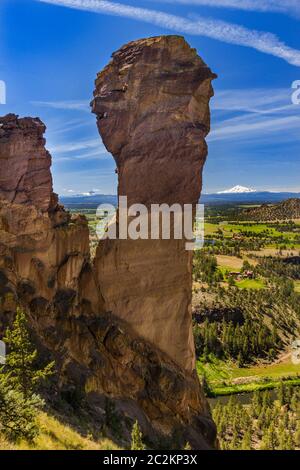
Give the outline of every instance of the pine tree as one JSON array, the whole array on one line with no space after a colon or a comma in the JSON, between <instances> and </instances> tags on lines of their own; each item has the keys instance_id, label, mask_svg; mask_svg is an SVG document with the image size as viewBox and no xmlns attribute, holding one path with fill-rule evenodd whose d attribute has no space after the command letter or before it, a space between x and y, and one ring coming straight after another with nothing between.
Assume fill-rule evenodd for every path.
<instances>
[{"instance_id":1,"label":"pine tree","mask_svg":"<svg viewBox=\"0 0 300 470\"><path fill-rule=\"evenodd\" d=\"M38 429L36 423L36 417L37 409L41 404L39 397L35 396L25 399L22 393L12 389L9 384L5 375L0 374L0 433L4 434L6 438L12 441L17 441L21 439L25 439L28 441L32 441L38 433Z\"/></svg>"},{"instance_id":2,"label":"pine tree","mask_svg":"<svg viewBox=\"0 0 300 470\"><path fill-rule=\"evenodd\" d=\"M231 442L230 448L233 450L237 450L239 446L239 436L237 431L236 428L233 432Z\"/></svg>"},{"instance_id":3,"label":"pine tree","mask_svg":"<svg viewBox=\"0 0 300 470\"><path fill-rule=\"evenodd\" d=\"M189 442L186 442L185 447L184 445L184 450L187 451L192 450L191 446Z\"/></svg>"},{"instance_id":4,"label":"pine tree","mask_svg":"<svg viewBox=\"0 0 300 470\"><path fill-rule=\"evenodd\" d=\"M253 416L257 418L260 415L262 406L262 395L259 391L255 391L252 398L251 404L251 408Z\"/></svg>"},{"instance_id":5,"label":"pine tree","mask_svg":"<svg viewBox=\"0 0 300 470\"><path fill-rule=\"evenodd\" d=\"M286 389L284 383L283 385L283 381L281 381L279 386L278 389L277 394L280 405L282 406L286 404Z\"/></svg>"},{"instance_id":6,"label":"pine tree","mask_svg":"<svg viewBox=\"0 0 300 470\"><path fill-rule=\"evenodd\" d=\"M28 329L26 316L22 310L18 308L16 313L16 317L12 329L8 328L3 339L7 346L9 352L6 357L6 361L5 366L0 369L5 373L8 374L10 384L14 389L23 393L25 400L33 394L36 389L37 385L47 377L53 373L54 362L49 363L47 366L41 369L37 369L34 367L37 357L37 350L35 350L30 340Z\"/></svg>"},{"instance_id":7,"label":"pine tree","mask_svg":"<svg viewBox=\"0 0 300 470\"><path fill-rule=\"evenodd\" d=\"M294 443L290 432L286 429L282 431L279 436L279 450L293 450L294 448Z\"/></svg>"},{"instance_id":8,"label":"pine tree","mask_svg":"<svg viewBox=\"0 0 300 470\"><path fill-rule=\"evenodd\" d=\"M262 405L265 410L270 409L272 406L272 401L270 393L268 390L267 390L262 393Z\"/></svg>"},{"instance_id":9,"label":"pine tree","mask_svg":"<svg viewBox=\"0 0 300 470\"><path fill-rule=\"evenodd\" d=\"M295 435L295 443L297 447L300 447L300 422L298 419L297 423Z\"/></svg>"},{"instance_id":10,"label":"pine tree","mask_svg":"<svg viewBox=\"0 0 300 470\"><path fill-rule=\"evenodd\" d=\"M241 444L241 450L251 450L251 429L250 431L249 429L245 431Z\"/></svg>"},{"instance_id":11,"label":"pine tree","mask_svg":"<svg viewBox=\"0 0 300 470\"><path fill-rule=\"evenodd\" d=\"M242 368L244 365L244 359L242 354L240 353L242 352L239 352L237 360L237 364L239 368Z\"/></svg>"},{"instance_id":12,"label":"pine tree","mask_svg":"<svg viewBox=\"0 0 300 470\"><path fill-rule=\"evenodd\" d=\"M293 436L291 432L288 432L287 445L286 443L287 450L295 450L295 439L294 441Z\"/></svg>"},{"instance_id":13,"label":"pine tree","mask_svg":"<svg viewBox=\"0 0 300 470\"><path fill-rule=\"evenodd\" d=\"M10 440L17 440L23 438L29 441L33 440L38 433L38 429L36 425L36 418L37 410L42 406L43 402L39 396L34 393L38 383L52 373L54 362L42 369L35 369L34 364L37 358L37 352L31 344L25 315L19 308L16 313L16 317L12 329L8 328L3 339L8 348L5 365L0 368L0 429Z\"/></svg>"},{"instance_id":14,"label":"pine tree","mask_svg":"<svg viewBox=\"0 0 300 470\"><path fill-rule=\"evenodd\" d=\"M143 436L138 423L136 420L133 426L131 437L131 450L145 450L145 446L143 442Z\"/></svg>"},{"instance_id":15,"label":"pine tree","mask_svg":"<svg viewBox=\"0 0 300 470\"><path fill-rule=\"evenodd\" d=\"M267 448L264 450L275 450L278 444L277 436L276 433L275 428L273 424L271 424L266 432L265 436L264 437L266 436L266 440L265 443L267 444Z\"/></svg>"},{"instance_id":16,"label":"pine tree","mask_svg":"<svg viewBox=\"0 0 300 470\"><path fill-rule=\"evenodd\" d=\"M299 405L300 401L300 397L297 389L295 389L291 398L290 407L291 410L296 413L299 412L300 412L300 407Z\"/></svg>"},{"instance_id":17,"label":"pine tree","mask_svg":"<svg viewBox=\"0 0 300 470\"><path fill-rule=\"evenodd\" d=\"M260 445L260 450L272 450L272 446L268 432L266 432L263 436Z\"/></svg>"}]
</instances>

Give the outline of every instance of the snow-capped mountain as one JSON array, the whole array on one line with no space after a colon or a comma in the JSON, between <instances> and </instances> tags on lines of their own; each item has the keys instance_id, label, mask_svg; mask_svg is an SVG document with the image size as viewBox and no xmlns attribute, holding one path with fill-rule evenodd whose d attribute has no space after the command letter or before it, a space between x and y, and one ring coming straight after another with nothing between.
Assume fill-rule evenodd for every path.
<instances>
[{"instance_id":1,"label":"snow-capped mountain","mask_svg":"<svg viewBox=\"0 0 300 470\"><path fill-rule=\"evenodd\" d=\"M254 189L246 187L239 185L237 185L232 188L227 190L221 191L220 191L216 194L236 194L247 193L251 193L256 192Z\"/></svg>"}]
</instances>

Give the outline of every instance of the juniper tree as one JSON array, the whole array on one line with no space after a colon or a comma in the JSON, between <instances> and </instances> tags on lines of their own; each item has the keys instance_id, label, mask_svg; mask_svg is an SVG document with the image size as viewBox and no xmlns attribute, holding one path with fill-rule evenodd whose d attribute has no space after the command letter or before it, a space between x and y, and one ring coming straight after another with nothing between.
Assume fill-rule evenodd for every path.
<instances>
[{"instance_id":1,"label":"juniper tree","mask_svg":"<svg viewBox=\"0 0 300 470\"><path fill-rule=\"evenodd\" d=\"M297 447L300 447L300 422L298 419L296 426L295 438L295 442Z\"/></svg>"},{"instance_id":2,"label":"juniper tree","mask_svg":"<svg viewBox=\"0 0 300 470\"><path fill-rule=\"evenodd\" d=\"M300 412L300 394L299 394L297 389L296 388L293 392L291 399L290 406L290 408L293 412L298 413Z\"/></svg>"},{"instance_id":3,"label":"juniper tree","mask_svg":"<svg viewBox=\"0 0 300 470\"><path fill-rule=\"evenodd\" d=\"M251 430L247 429L244 434L241 444L241 450L251 450Z\"/></svg>"},{"instance_id":4,"label":"juniper tree","mask_svg":"<svg viewBox=\"0 0 300 470\"><path fill-rule=\"evenodd\" d=\"M0 374L0 433L4 434L6 438L13 441L17 441L20 439L25 439L31 442L38 433L38 428L36 424L36 415L38 406L42 403L39 397L33 395L29 398L25 399L22 393L12 389L9 385L6 377Z\"/></svg>"},{"instance_id":5,"label":"juniper tree","mask_svg":"<svg viewBox=\"0 0 300 470\"><path fill-rule=\"evenodd\" d=\"M138 423L136 420L133 426L131 437L131 450L145 450L145 446L143 442L143 436Z\"/></svg>"},{"instance_id":6,"label":"juniper tree","mask_svg":"<svg viewBox=\"0 0 300 470\"><path fill-rule=\"evenodd\" d=\"M17 309L16 316L12 328L8 328L3 339L7 346L8 352L6 359L5 365L0 368L0 431L4 433L9 439L16 440L24 438L30 441L37 435L38 431L36 424L36 417L37 411L43 403L40 397L34 393L40 381L44 380L48 376L52 374L54 362L39 370L35 365L37 358L37 352L34 348L31 342L25 315L22 310Z\"/></svg>"},{"instance_id":7,"label":"juniper tree","mask_svg":"<svg viewBox=\"0 0 300 470\"><path fill-rule=\"evenodd\" d=\"M261 450L275 450L278 444L278 441L274 425L272 424L271 424L264 434L261 444Z\"/></svg>"},{"instance_id":8,"label":"juniper tree","mask_svg":"<svg viewBox=\"0 0 300 470\"><path fill-rule=\"evenodd\" d=\"M29 334L27 320L24 312L18 308L16 313L16 317L12 328L8 328L3 339L8 349L5 366L0 369L1 372L7 375L10 385L14 390L19 391L23 394L25 399L29 398L35 391L39 383L44 380L50 375L53 374L54 362L49 363L47 366L39 369L35 367L37 360L37 351L32 345Z\"/></svg>"},{"instance_id":9,"label":"juniper tree","mask_svg":"<svg viewBox=\"0 0 300 470\"><path fill-rule=\"evenodd\" d=\"M237 363L238 367L241 368L244 366L244 359L242 354L240 353L238 354Z\"/></svg>"}]
</instances>

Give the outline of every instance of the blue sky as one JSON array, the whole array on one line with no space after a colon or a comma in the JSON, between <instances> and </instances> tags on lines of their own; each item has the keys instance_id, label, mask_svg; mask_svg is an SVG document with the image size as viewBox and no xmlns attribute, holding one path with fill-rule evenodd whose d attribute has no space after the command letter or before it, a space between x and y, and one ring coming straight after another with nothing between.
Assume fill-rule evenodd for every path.
<instances>
[{"instance_id":1,"label":"blue sky","mask_svg":"<svg viewBox=\"0 0 300 470\"><path fill-rule=\"evenodd\" d=\"M182 34L219 77L214 83L215 95L212 101L212 130L208 139L209 155L204 174L204 192L213 192L239 184L257 189L300 191L300 105L291 104L292 82L300 79L300 0L122 0L118 2L95 0L0 0L0 80L5 80L7 87L7 105L1 105L2 115L12 111L20 115L40 116L47 126L47 147L52 153L55 190L60 194L84 193L92 190L108 194L116 193L115 163L103 146L96 128L95 119L89 108L96 75L108 62L111 54L126 42L143 37L165 34Z\"/></svg>"}]
</instances>

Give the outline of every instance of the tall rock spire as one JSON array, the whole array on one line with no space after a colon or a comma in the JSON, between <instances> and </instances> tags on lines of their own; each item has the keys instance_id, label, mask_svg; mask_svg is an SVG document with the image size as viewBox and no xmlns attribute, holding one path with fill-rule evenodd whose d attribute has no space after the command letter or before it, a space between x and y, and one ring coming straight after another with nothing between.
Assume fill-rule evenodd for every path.
<instances>
[{"instance_id":1,"label":"tall rock spire","mask_svg":"<svg viewBox=\"0 0 300 470\"><path fill-rule=\"evenodd\" d=\"M128 205L140 203L150 208L151 204L196 204L199 200L202 184L202 170L207 154L206 136L210 129L209 101L213 94L211 83L215 76L203 61L181 36L162 36L130 42L112 55L112 60L97 77L92 110L97 116L99 132L108 151L112 153L118 167L118 196L128 196ZM191 373L195 367L195 356L192 329L191 303L192 285L192 254L185 249L185 240L150 240L106 240L100 242L95 263L107 309L113 312L131 325L136 333L145 338L165 352L183 368Z\"/></svg>"}]
</instances>

